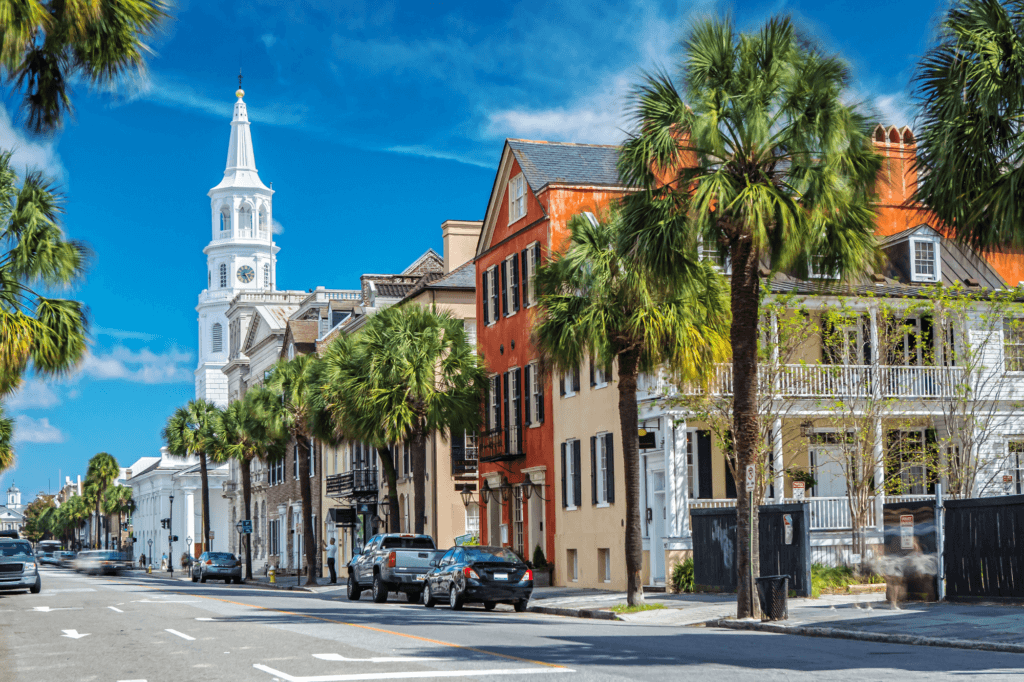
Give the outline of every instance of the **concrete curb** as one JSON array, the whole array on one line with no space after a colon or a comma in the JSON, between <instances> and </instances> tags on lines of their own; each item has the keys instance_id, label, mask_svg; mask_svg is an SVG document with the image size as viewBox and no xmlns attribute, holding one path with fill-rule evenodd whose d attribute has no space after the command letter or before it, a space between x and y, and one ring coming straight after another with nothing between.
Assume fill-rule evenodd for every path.
<instances>
[{"instance_id":1,"label":"concrete curb","mask_svg":"<svg viewBox=\"0 0 1024 682\"><path fill-rule=\"evenodd\" d=\"M243 584L247 586L271 590L298 591L309 593L315 593L315 591L306 587L293 585L287 586L283 585L271 584L258 581L243 581Z\"/></svg>"},{"instance_id":2,"label":"concrete curb","mask_svg":"<svg viewBox=\"0 0 1024 682\"><path fill-rule=\"evenodd\" d=\"M613 612L604 610L581 609L541 606L531 606L526 610L529 612L579 618L618 621L622 620Z\"/></svg>"},{"instance_id":3,"label":"concrete curb","mask_svg":"<svg viewBox=\"0 0 1024 682\"><path fill-rule=\"evenodd\" d=\"M847 639L863 641L952 648L1024 654L1024 645L966 640L916 636L899 634L877 633L843 629L808 626L791 626L767 622L750 622L727 619L719 619L706 622L707 627L719 627L737 630L751 630L785 634L818 637Z\"/></svg>"}]
</instances>

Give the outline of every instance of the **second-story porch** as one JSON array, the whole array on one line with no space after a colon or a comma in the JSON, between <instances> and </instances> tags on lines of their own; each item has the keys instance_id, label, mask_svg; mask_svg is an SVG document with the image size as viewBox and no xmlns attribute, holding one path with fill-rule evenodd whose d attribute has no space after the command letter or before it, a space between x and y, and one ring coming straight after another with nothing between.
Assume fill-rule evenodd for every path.
<instances>
[{"instance_id":1,"label":"second-story porch","mask_svg":"<svg viewBox=\"0 0 1024 682\"><path fill-rule=\"evenodd\" d=\"M376 469L356 469L345 472L326 476L326 496L334 498L344 498L356 500L372 498L375 502L378 490L378 473Z\"/></svg>"}]
</instances>

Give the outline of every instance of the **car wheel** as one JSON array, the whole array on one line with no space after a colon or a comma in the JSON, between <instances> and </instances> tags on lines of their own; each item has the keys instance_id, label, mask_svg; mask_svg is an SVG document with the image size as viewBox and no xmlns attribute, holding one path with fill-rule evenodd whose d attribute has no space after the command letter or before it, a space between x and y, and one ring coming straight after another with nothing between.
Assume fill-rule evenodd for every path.
<instances>
[{"instance_id":1,"label":"car wheel","mask_svg":"<svg viewBox=\"0 0 1024 682\"><path fill-rule=\"evenodd\" d=\"M452 585L449 595L449 603L451 610L461 610L463 606L463 601L459 594L456 586Z\"/></svg>"},{"instance_id":2,"label":"car wheel","mask_svg":"<svg viewBox=\"0 0 1024 682\"><path fill-rule=\"evenodd\" d=\"M200 581L201 583L205 583L207 582L207 578L201 571L200 574Z\"/></svg>"},{"instance_id":3,"label":"car wheel","mask_svg":"<svg viewBox=\"0 0 1024 682\"><path fill-rule=\"evenodd\" d=\"M422 593L422 602L425 607L431 608L437 603L433 596L428 583L428 585L425 585L424 589Z\"/></svg>"},{"instance_id":4,"label":"car wheel","mask_svg":"<svg viewBox=\"0 0 1024 682\"><path fill-rule=\"evenodd\" d=\"M240 575L239 577L234 578L234 584L239 585L240 585L244 582L243 581Z\"/></svg>"},{"instance_id":5,"label":"car wheel","mask_svg":"<svg viewBox=\"0 0 1024 682\"><path fill-rule=\"evenodd\" d=\"M386 603L388 596L388 592L379 574L374 576L372 587L372 598L375 603Z\"/></svg>"},{"instance_id":6,"label":"car wheel","mask_svg":"<svg viewBox=\"0 0 1024 682\"><path fill-rule=\"evenodd\" d=\"M493 611L498 603L491 601L489 602L484 602L484 609L487 611Z\"/></svg>"},{"instance_id":7,"label":"car wheel","mask_svg":"<svg viewBox=\"0 0 1024 682\"><path fill-rule=\"evenodd\" d=\"M30 593L37 594L41 592L41 579L37 576L37 580L34 585L30 587Z\"/></svg>"},{"instance_id":8,"label":"car wheel","mask_svg":"<svg viewBox=\"0 0 1024 682\"><path fill-rule=\"evenodd\" d=\"M347 590L347 596L349 600L355 601L359 600L361 593L361 589L352 574L348 575Z\"/></svg>"},{"instance_id":9,"label":"car wheel","mask_svg":"<svg viewBox=\"0 0 1024 682\"><path fill-rule=\"evenodd\" d=\"M199 577L197 573L191 573L191 581L194 583L198 582Z\"/></svg>"},{"instance_id":10,"label":"car wheel","mask_svg":"<svg viewBox=\"0 0 1024 682\"><path fill-rule=\"evenodd\" d=\"M520 613L527 611L528 600L525 599L514 602L514 607L515 611Z\"/></svg>"}]
</instances>

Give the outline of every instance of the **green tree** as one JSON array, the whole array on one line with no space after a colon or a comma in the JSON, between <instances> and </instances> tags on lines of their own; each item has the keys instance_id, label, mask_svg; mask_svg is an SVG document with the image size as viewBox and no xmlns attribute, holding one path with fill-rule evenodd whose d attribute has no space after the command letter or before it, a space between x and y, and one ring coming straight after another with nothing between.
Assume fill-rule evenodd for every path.
<instances>
[{"instance_id":1,"label":"green tree","mask_svg":"<svg viewBox=\"0 0 1024 682\"><path fill-rule=\"evenodd\" d=\"M917 144L918 182L914 197L937 215L959 239L982 250L1003 246L1024 247L1024 148L1020 143L1024 130L1024 4L1018 0L958 0L950 6L935 43L920 61L913 78L913 90L920 111Z\"/></svg>"},{"instance_id":2,"label":"green tree","mask_svg":"<svg viewBox=\"0 0 1024 682\"><path fill-rule=\"evenodd\" d=\"M222 427L216 438L217 458L221 460L233 459L239 462L243 490L244 518L251 521L251 465L254 460L277 461L285 456L288 434L280 429L276 431L259 406L275 399L264 387L255 387L247 391L243 399L232 402L224 411L222 418ZM246 580L252 579L252 564L251 545L247 542L245 546Z\"/></svg>"},{"instance_id":3,"label":"green tree","mask_svg":"<svg viewBox=\"0 0 1024 682\"><path fill-rule=\"evenodd\" d=\"M92 0L85 2L69 2L62 0L16 0L4 3L0 11L0 80L15 87L23 95L22 108L31 131L47 133L59 128L72 110L70 90L76 79L100 88L114 85L143 68L145 55L151 51L144 41L152 37L166 16L167 4L159 0Z\"/></svg>"},{"instance_id":4,"label":"green tree","mask_svg":"<svg viewBox=\"0 0 1024 682\"><path fill-rule=\"evenodd\" d=\"M84 244L66 239L58 221L64 206L53 182L37 172L28 173L20 184L11 164L11 152L0 152L0 250L0 323L4 331L4 341L0 346L0 398L17 387L26 368L30 363L35 371L46 376L61 376L76 366L85 352L87 324L85 307L78 301L46 296L36 290L52 291L78 284L84 274L88 253Z\"/></svg>"},{"instance_id":5,"label":"green tree","mask_svg":"<svg viewBox=\"0 0 1024 682\"><path fill-rule=\"evenodd\" d=\"M76 544L78 540L78 533L91 513L91 508L86 498L82 496L77 495L70 498L63 504L59 507L60 513L60 524L62 529L64 529L65 537L70 538Z\"/></svg>"},{"instance_id":6,"label":"green tree","mask_svg":"<svg viewBox=\"0 0 1024 682\"><path fill-rule=\"evenodd\" d=\"M95 513L95 548L100 548L101 536L100 525L101 511L108 489L120 474L120 468L115 458L108 453L102 452L92 457L88 464L85 482L88 497L94 505Z\"/></svg>"},{"instance_id":7,"label":"green tree","mask_svg":"<svg viewBox=\"0 0 1024 682\"><path fill-rule=\"evenodd\" d=\"M567 252L554 254L537 272L536 283L539 299L538 320L534 330L535 343L546 363L558 372L578 368L588 357L595 366L608 367L617 364L622 459L625 476L626 563L628 604L643 605L642 556L637 390L638 375L666 364L679 378L700 378L729 356L725 332L728 324L728 288L724 279L708 264L695 264L689 270L693 278L679 286L667 288L642 267L635 267L629 260L630 242L625 239L620 211L615 206L597 218L593 214L575 215L568 223L571 239Z\"/></svg>"},{"instance_id":8,"label":"green tree","mask_svg":"<svg viewBox=\"0 0 1024 682\"><path fill-rule=\"evenodd\" d=\"M15 459L15 455L12 442L13 441L14 423L13 419L5 416L2 403L0 406L0 473L13 466Z\"/></svg>"},{"instance_id":9,"label":"green tree","mask_svg":"<svg viewBox=\"0 0 1024 682\"><path fill-rule=\"evenodd\" d=\"M56 505L52 496L46 495L40 495L27 506L24 513L25 523L23 530L24 535L32 542L36 542L54 534L52 526L51 510L55 510Z\"/></svg>"},{"instance_id":10,"label":"green tree","mask_svg":"<svg viewBox=\"0 0 1024 682\"><path fill-rule=\"evenodd\" d=\"M313 524L313 501L310 477L310 462L313 456L313 438L329 439L320 396L322 364L316 355L300 355L291 360L277 362L266 384L269 394L259 400L260 413L272 433L286 432L304 456L299 456L299 477L303 522L303 549L305 557L307 584L315 585L318 549Z\"/></svg>"},{"instance_id":11,"label":"green tree","mask_svg":"<svg viewBox=\"0 0 1024 682\"><path fill-rule=\"evenodd\" d=\"M104 504L104 512L109 516L117 515L117 531L116 536L118 540L118 549L122 549L120 541L123 518L130 515L135 509L135 503L133 497L132 489L127 486L116 485L110 488L107 492Z\"/></svg>"},{"instance_id":12,"label":"green tree","mask_svg":"<svg viewBox=\"0 0 1024 682\"><path fill-rule=\"evenodd\" d=\"M642 190L626 197L624 219L632 255L670 285L694 270L693 259L699 248L712 249L731 267L731 341L734 379L733 430L738 471L758 463L758 329L762 270L769 268L805 277L812 271L842 277L864 271L877 257L874 204L871 191L881 164L870 142L869 120L849 101L849 68L840 58L822 53L785 18L774 18L757 33L739 34L729 20L698 21L683 41L680 89L669 74L648 74L630 97L635 127L619 155L623 181ZM756 514L751 517L747 496L738 499L738 545L745 548L753 538L752 562L746 552L739 552L738 616L753 616L759 611L747 576L758 571Z\"/></svg>"},{"instance_id":13,"label":"green tree","mask_svg":"<svg viewBox=\"0 0 1024 682\"><path fill-rule=\"evenodd\" d=\"M198 456L200 465L202 500L203 550L209 549L210 531L210 514L207 454L213 449L216 435L221 426L222 411L213 403L204 399L189 401L185 406L177 408L168 421L161 434L171 454L180 457Z\"/></svg>"}]
</instances>

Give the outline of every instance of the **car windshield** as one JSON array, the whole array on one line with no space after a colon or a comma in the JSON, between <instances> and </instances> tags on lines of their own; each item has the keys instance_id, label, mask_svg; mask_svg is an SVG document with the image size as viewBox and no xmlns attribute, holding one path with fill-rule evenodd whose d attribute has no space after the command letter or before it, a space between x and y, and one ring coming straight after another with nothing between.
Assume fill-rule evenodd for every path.
<instances>
[{"instance_id":1,"label":"car windshield","mask_svg":"<svg viewBox=\"0 0 1024 682\"><path fill-rule=\"evenodd\" d=\"M235 557L233 554L229 553L212 552L207 555L210 560L230 561L234 561Z\"/></svg>"},{"instance_id":2,"label":"car windshield","mask_svg":"<svg viewBox=\"0 0 1024 682\"><path fill-rule=\"evenodd\" d=\"M383 540L381 549L417 549L434 550L434 544L430 538L422 537L388 537Z\"/></svg>"},{"instance_id":3,"label":"car windshield","mask_svg":"<svg viewBox=\"0 0 1024 682\"><path fill-rule=\"evenodd\" d=\"M511 551L505 548L489 547L463 547L466 554L467 562L486 562L521 563L519 557Z\"/></svg>"},{"instance_id":4,"label":"car windshield","mask_svg":"<svg viewBox=\"0 0 1024 682\"><path fill-rule=\"evenodd\" d=\"M27 542L5 542L0 544L0 556L8 557L23 556L33 556L33 551L31 545Z\"/></svg>"},{"instance_id":5,"label":"car windshield","mask_svg":"<svg viewBox=\"0 0 1024 682\"><path fill-rule=\"evenodd\" d=\"M119 559L119 554L114 551L104 551L98 553L99 557L105 560L115 560Z\"/></svg>"}]
</instances>

